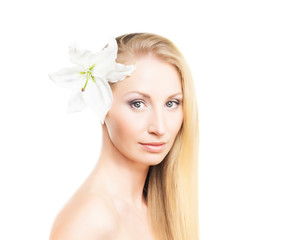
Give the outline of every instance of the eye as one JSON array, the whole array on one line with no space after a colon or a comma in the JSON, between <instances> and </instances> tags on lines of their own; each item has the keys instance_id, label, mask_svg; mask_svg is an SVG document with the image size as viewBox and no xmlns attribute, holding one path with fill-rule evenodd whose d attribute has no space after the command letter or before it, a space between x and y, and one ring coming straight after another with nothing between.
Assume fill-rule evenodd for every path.
<instances>
[{"instance_id":1,"label":"eye","mask_svg":"<svg viewBox=\"0 0 289 240\"><path fill-rule=\"evenodd\" d=\"M177 101L168 101L166 104L166 106L172 109L176 108L180 103L180 102L176 100Z\"/></svg>"},{"instance_id":2,"label":"eye","mask_svg":"<svg viewBox=\"0 0 289 240\"><path fill-rule=\"evenodd\" d=\"M137 100L130 102L130 106L135 109L142 109L142 108L144 105L145 104L141 101Z\"/></svg>"}]
</instances>

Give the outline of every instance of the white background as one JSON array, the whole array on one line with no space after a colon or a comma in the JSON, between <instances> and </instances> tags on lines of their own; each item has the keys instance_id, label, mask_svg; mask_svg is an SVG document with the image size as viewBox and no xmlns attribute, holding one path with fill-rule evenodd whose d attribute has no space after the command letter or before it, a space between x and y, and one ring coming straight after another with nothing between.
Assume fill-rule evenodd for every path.
<instances>
[{"instance_id":1,"label":"white background","mask_svg":"<svg viewBox=\"0 0 289 240\"><path fill-rule=\"evenodd\" d=\"M0 48L0 75L1 81L0 104L1 117L0 132L0 239L47 239L55 215L93 168L99 153L101 135L99 123L88 109L80 113L67 115L65 109L70 92L54 84L47 75L70 65L67 54L69 44L75 40L87 48L100 49L108 35L116 36L131 32L153 32L171 39L181 50L189 62L196 85L200 117L200 222L201 240L220 239L224 240L289 239L289 173L289 107L288 83L289 79L289 9L285 0L263 1L252 0L234 1L224 0L182 1L132 1L127 0L117 1L67 0L63 1L18 0L0 2L1 43Z\"/></svg>"}]
</instances>

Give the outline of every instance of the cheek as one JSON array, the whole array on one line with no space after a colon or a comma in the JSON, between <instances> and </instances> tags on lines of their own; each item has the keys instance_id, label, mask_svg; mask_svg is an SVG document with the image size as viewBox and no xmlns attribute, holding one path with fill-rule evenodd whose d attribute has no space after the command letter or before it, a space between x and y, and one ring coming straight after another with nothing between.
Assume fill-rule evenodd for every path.
<instances>
[{"instance_id":1,"label":"cheek","mask_svg":"<svg viewBox=\"0 0 289 240\"><path fill-rule=\"evenodd\" d=\"M170 116L169 125L170 132L172 136L172 137L176 137L176 136L180 129L182 125L183 119L183 114L181 110L179 113L174 115L175 116Z\"/></svg>"},{"instance_id":2,"label":"cheek","mask_svg":"<svg viewBox=\"0 0 289 240\"><path fill-rule=\"evenodd\" d=\"M125 146L126 144L123 143L127 143L130 141L136 141L138 134L139 136L139 131L138 126L139 126L134 118L130 117L130 114L125 111L118 111L117 113L110 116L108 120L108 122L110 130L110 137L114 144L119 145Z\"/></svg>"}]
</instances>

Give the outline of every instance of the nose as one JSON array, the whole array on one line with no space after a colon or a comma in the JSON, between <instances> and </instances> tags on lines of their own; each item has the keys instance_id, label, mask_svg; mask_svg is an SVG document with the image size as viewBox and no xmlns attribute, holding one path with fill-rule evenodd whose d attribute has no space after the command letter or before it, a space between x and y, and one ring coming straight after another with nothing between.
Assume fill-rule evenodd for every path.
<instances>
[{"instance_id":1,"label":"nose","mask_svg":"<svg viewBox=\"0 0 289 240\"><path fill-rule=\"evenodd\" d=\"M160 136L165 134L165 118L162 111L160 110L155 110L151 112L151 115L148 122L148 133Z\"/></svg>"}]
</instances>

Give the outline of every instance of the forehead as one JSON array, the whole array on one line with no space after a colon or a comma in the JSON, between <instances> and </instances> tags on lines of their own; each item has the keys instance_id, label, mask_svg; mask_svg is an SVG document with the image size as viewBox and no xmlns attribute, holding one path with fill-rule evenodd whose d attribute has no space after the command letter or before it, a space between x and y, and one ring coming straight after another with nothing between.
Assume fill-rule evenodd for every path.
<instances>
[{"instance_id":1,"label":"forehead","mask_svg":"<svg viewBox=\"0 0 289 240\"><path fill-rule=\"evenodd\" d=\"M118 82L113 86L113 90L114 94L121 95L127 94L132 91L137 91L144 92L150 95L155 96L153 95L165 96L174 94L178 92L182 92L181 80L178 72L174 66L168 63L153 55L147 55L139 57L135 60L136 65L136 69L129 78L128 77L124 80Z\"/></svg>"}]
</instances>

